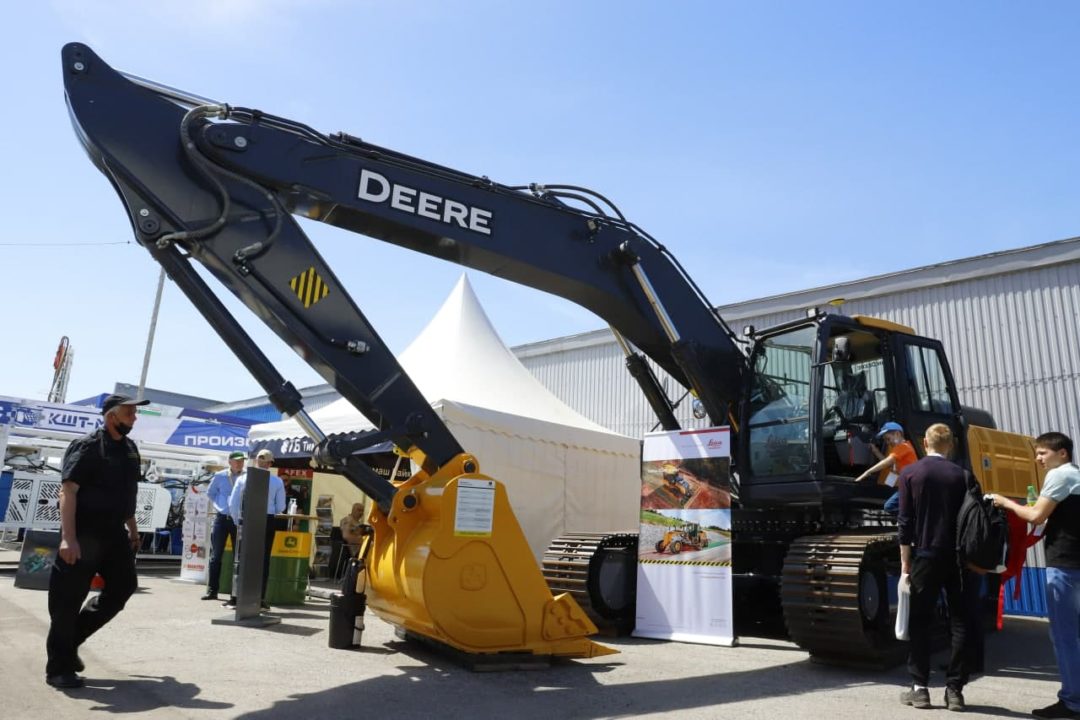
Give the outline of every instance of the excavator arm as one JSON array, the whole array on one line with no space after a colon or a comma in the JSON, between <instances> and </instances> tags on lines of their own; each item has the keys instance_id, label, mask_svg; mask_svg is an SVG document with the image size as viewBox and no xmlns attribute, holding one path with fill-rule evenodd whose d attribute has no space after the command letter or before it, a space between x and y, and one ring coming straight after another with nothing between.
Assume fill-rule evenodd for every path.
<instances>
[{"instance_id":1,"label":"excavator arm","mask_svg":"<svg viewBox=\"0 0 1080 720\"><path fill-rule=\"evenodd\" d=\"M289 214L315 219L482 271L569 299L602 317L630 347L636 347L700 399L714 422L723 423L742 390L746 361L728 329L672 255L599 196L564 186L509 187L376 146L342 133L331 137L289 120L144 86L111 69L85 46L71 45L64 50L67 97L79 132L91 155L124 197L138 240L160 258L171 246L200 261L293 347L378 427L402 422L393 409L414 407L394 396L371 400L398 371L369 367L382 364L382 344ZM425 450L437 463L457 452L444 437L429 438ZM379 379L358 384L351 369L364 366L364 377ZM310 285L300 273L313 269ZM307 298L307 290L327 294ZM294 277L305 291L294 291Z\"/></svg>"},{"instance_id":2,"label":"excavator arm","mask_svg":"<svg viewBox=\"0 0 1080 720\"><path fill-rule=\"evenodd\" d=\"M746 361L729 331L675 260L658 244L599 196L567 187L508 187L362 142L342 133L331 138L290 120L214 102L116 72L83 44L69 44L61 51L66 95L75 130L93 161L112 183L127 209L137 241L149 251L254 376L280 411L296 419L317 442L316 460L343 473L375 501L373 549L368 559L374 610L406 631L472 654L517 652L576 656L601 654L606 650L584 638L596 630L569 596L550 597L500 485L479 473L479 462L461 449L300 228L293 214L315 219L559 295L592 310L612 326L628 354L628 362L666 427L676 426L669 401L635 347L695 393L716 423L724 422L741 389ZM196 271L191 261L198 261L373 423L375 431L328 439L304 411L296 388L284 380ZM415 461L420 472L400 486L381 478L354 455L359 449L388 439ZM461 506L480 507L479 520L462 520Z\"/></svg>"}]
</instances>

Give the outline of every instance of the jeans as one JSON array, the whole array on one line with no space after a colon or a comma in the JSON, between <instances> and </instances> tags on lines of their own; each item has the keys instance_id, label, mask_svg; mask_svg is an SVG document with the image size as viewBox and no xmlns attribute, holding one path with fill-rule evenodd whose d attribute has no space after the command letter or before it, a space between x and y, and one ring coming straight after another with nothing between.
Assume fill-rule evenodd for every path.
<instances>
[{"instance_id":1,"label":"jeans","mask_svg":"<svg viewBox=\"0 0 1080 720\"><path fill-rule=\"evenodd\" d=\"M48 605L51 622L46 644L47 656L46 675L73 672L77 648L90 636L120 612L137 588L134 554L126 531L121 531L104 536L90 534L77 536L82 557L73 564L68 564L57 555L51 572L48 596ZM83 604L89 592L94 574L100 574L105 584L99 594Z\"/></svg>"},{"instance_id":2,"label":"jeans","mask_svg":"<svg viewBox=\"0 0 1080 720\"><path fill-rule=\"evenodd\" d=\"M1046 571L1047 587L1047 603L1049 619L1049 630L1061 677L1061 688L1057 696L1071 710L1080 712L1080 569L1047 567Z\"/></svg>"},{"instance_id":3,"label":"jeans","mask_svg":"<svg viewBox=\"0 0 1080 720\"><path fill-rule=\"evenodd\" d=\"M895 515L897 515L899 511L899 492L894 492L885 502L883 506L883 510L888 513Z\"/></svg>"},{"instance_id":4,"label":"jeans","mask_svg":"<svg viewBox=\"0 0 1080 720\"><path fill-rule=\"evenodd\" d=\"M950 553L942 557L913 557L910 574L911 590L909 625L910 641L908 667L914 686L929 686L931 643L938 599L944 588L948 608L951 639L951 652L946 674L946 686L961 691L968 680L973 659L967 636L971 627L971 603L964 592L975 586L970 575L960 570L956 556Z\"/></svg>"},{"instance_id":5,"label":"jeans","mask_svg":"<svg viewBox=\"0 0 1080 720\"><path fill-rule=\"evenodd\" d=\"M235 556L236 552L236 528L233 520L228 514L219 512L215 519L211 534L211 554L208 571L208 583L207 588L209 593L216 594L219 589L220 577L226 538L231 538Z\"/></svg>"}]
</instances>

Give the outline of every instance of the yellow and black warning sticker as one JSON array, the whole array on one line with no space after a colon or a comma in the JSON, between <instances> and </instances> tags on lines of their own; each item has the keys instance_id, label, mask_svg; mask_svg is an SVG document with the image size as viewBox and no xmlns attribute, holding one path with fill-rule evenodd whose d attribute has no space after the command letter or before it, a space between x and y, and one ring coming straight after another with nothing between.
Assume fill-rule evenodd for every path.
<instances>
[{"instance_id":1,"label":"yellow and black warning sticker","mask_svg":"<svg viewBox=\"0 0 1080 720\"><path fill-rule=\"evenodd\" d=\"M680 560L654 559L639 558L639 564L681 565L690 566L731 567L731 561L696 561L688 560L684 561Z\"/></svg>"},{"instance_id":2,"label":"yellow and black warning sticker","mask_svg":"<svg viewBox=\"0 0 1080 720\"><path fill-rule=\"evenodd\" d=\"M309 267L307 270L292 278L289 283L291 288L305 308L309 308L327 296L329 292L329 288L313 267Z\"/></svg>"}]
</instances>

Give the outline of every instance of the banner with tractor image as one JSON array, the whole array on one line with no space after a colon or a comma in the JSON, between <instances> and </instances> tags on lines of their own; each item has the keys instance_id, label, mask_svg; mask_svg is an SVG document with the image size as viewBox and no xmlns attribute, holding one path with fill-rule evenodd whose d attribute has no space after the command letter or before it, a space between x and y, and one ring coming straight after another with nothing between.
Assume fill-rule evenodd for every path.
<instances>
[{"instance_id":1,"label":"banner with tractor image","mask_svg":"<svg viewBox=\"0 0 1080 720\"><path fill-rule=\"evenodd\" d=\"M644 437L639 542L635 636L731 646L735 642L732 610L730 476L730 433L727 427L651 433Z\"/></svg>"}]
</instances>

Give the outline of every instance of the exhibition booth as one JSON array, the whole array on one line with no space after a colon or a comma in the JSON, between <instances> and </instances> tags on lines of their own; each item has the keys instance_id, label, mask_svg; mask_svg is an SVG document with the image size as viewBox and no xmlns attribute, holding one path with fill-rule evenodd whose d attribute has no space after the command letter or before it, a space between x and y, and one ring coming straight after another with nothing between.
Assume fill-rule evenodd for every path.
<instances>
[{"instance_id":1,"label":"exhibition booth","mask_svg":"<svg viewBox=\"0 0 1080 720\"><path fill-rule=\"evenodd\" d=\"M398 358L399 362L464 449L478 458L481 472L503 483L532 551L538 560L552 539L567 532L635 531L638 521L640 486L640 441L611 432L574 411L544 387L499 339L464 274L444 304L427 326ZM306 464L313 446L293 420L254 426L249 436L252 449L270 448L287 463ZM364 498L344 477L317 471L312 475L311 498L329 497L333 521L336 525L354 503ZM315 422L326 435L357 432L372 426L345 398L311 414ZM395 455L375 452L365 456L377 471L389 476Z\"/></svg>"}]
</instances>

